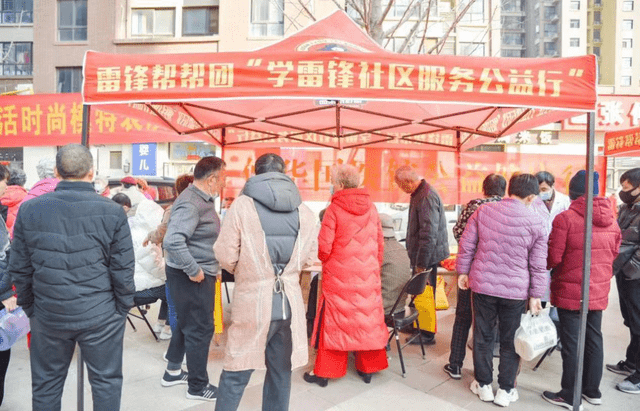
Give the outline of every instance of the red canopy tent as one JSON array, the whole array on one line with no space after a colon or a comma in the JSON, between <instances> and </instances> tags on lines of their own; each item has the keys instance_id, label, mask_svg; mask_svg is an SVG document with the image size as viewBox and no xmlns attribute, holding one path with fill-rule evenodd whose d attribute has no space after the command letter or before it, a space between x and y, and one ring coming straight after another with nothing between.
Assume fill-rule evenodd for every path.
<instances>
[{"instance_id":1,"label":"red canopy tent","mask_svg":"<svg viewBox=\"0 0 640 411\"><path fill-rule=\"evenodd\" d=\"M142 104L178 135L206 134L223 147L242 144L258 144L265 141L278 145L305 144L339 149L369 145L404 148L412 145L459 152L494 138L568 118L583 112L588 112L587 151L587 212L585 216L585 244L582 319L578 353L583 353L589 290L594 154L594 118L597 71L594 56L546 59L519 59L418 55L400 55L383 50L356 26L344 12L339 11L294 35L266 48L251 52L161 55L115 55L87 52L84 64L84 125L89 126L90 106L111 111L110 105ZM578 362L574 401L576 411L580 403L582 362ZM198 127L186 127L179 122L187 118ZM84 127L83 142L88 145L88 127Z\"/></svg>"}]
</instances>

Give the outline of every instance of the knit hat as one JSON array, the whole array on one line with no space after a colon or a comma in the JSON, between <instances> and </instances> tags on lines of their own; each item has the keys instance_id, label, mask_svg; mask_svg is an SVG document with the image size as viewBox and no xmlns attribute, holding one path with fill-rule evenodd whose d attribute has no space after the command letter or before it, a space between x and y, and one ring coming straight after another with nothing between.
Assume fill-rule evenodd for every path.
<instances>
[{"instance_id":1,"label":"knit hat","mask_svg":"<svg viewBox=\"0 0 640 411\"><path fill-rule=\"evenodd\" d=\"M379 216L381 223L382 228L383 236L387 238L391 237L395 237L395 234L393 220L391 216L387 214L381 213L383 214L379 214Z\"/></svg>"},{"instance_id":2,"label":"knit hat","mask_svg":"<svg viewBox=\"0 0 640 411\"><path fill-rule=\"evenodd\" d=\"M135 178L131 176L127 176L119 180L122 182L120 183L126 184L137 185L137 182Z\"/></svg>"},{"instance_id":3,"label":"knit hat","mask_svg":"<svg viewBox=\"0 0 640 411\"><path fill-rule=\"evenodd\" d=\"M585 170L579 170L571 179L569 185L569 196L571 200L574 200L585 194L586 188L586 179L587 175ZM593 195L596 196L599 194L599 175L597 171L594 171L594 178Z\"/></svg>"}]
</instances>

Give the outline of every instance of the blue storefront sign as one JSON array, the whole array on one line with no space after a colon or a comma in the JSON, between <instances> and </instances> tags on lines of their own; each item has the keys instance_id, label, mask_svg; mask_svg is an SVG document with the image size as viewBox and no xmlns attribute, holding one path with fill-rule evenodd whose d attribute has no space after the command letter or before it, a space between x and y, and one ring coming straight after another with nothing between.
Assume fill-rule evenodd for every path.
<instances>
[{"instance_id":1,"label":"blue storefront sign","mask_svg":"<svg viewBox=\"0 0 640 411\"><path fill-rule=\"evenodd\" d=\"M141 143L132 145L132 175L139 175L154 176L156 175L157 155L157 143Z\"/></svg>"}]
</instances>

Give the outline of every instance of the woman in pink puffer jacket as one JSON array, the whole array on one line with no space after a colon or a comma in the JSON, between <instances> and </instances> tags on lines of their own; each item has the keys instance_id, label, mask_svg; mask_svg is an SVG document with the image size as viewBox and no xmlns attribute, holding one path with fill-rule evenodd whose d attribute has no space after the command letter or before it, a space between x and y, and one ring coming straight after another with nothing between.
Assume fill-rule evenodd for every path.
<instances>
[{"instance_id":1,"label":"woman in pink puffer jacket","mask_svg":"<svg viewBox=\"0 0 640 411\"><path fill-rule=\"evenodd\" d=\"M508 189L509 197L499 202L483 204L470 218L460 241L460 249L457 261L460 289L466 289L470 287L473 293L474 327L474 369L475 379L470 388L483 401L491 401L505 407L519 398L514 386L520 359L515 351L514 337L528 300L532 312L537 313L541 308L540 300L548 286L546 267L548 244L548 232L546 220L530 206L539 192L537 179L531 174L520 174L511 178ZM493 331L499 318L500 343L499 388L495 398L491 385L493 378L493 358L492 351L494 336Z\"/></svg>"}]
</instances>

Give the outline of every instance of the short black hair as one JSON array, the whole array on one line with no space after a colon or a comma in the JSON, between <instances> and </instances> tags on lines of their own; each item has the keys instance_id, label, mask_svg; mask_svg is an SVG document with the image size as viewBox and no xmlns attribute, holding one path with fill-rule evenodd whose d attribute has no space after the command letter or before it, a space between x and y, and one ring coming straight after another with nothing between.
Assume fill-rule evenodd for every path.
<instances>
[{"instance_id":1,"label":"short black hair","mask_svg":"<svg viewBox=\"0 0 640 411\"><path fill-rule=\"evenodd\" d=\"M505 195L507 182L503 176L499 174L492 173L484 179L482 189L485 196L498 196L502 197Z\"/></svg>"},{"instance_id":2,"label":"short black hair","mask_svg":"<svg viewBox=\"0 0 640 411\"><path fill-rule=\"evenodd\" d=\"M93 167L93 158L91 153L87 147L79 144L68 144L59 149L56 156L56 168L59 174L62 179L80 179L86 176L90 172Z\"/></svg>"},{"instance_id":3,"label":"short black hair","mask_svg":"<svg viewBox=\"0 0 640 411\"><path fill-rule=\"evenodd\" d=\"M208 177L212 174L222 169L222 167L226 165L224 161L220 158L215 156L207 156L199 160L194 169L194 180L202 180Z\"/></svg>"},{"instance_id":4,"label":"short black hair","mask_svg":"<svg viewBox=\"0 0 640 411\"><path fill-rule=\"evenodd\" d=\"M640 184L640 168L635 168L628 170L621 175L620 179L620 183L621 185L624 181L628 181L632 186L637 188Z\"/></svg>"},{"instance_id":5,"label":"short black hair","mask_svg":"<svg viewBox=\"0 0 640 411\"><path fill-rule=\"evenodd\" d=\"M509 182L508 192L509 196L516 196L522 199L524 199L532 194L537 195L539 194L539 186L538 179L534 175L530 174L518 174L513 176L512 176Z\"/></svg>"},{"instance_id":6,"label":"short black hair","mask_svg":"<svg viewBox=\"0 0 640 411\"><path fill-rule=\"evenodd\" d=\"M122 183L124 188L127 189L131 187L136 186L134 184L126 183Z\"/></svg>"},{"instance_id":7,"label":"short black hair","mask_svg":"<svg viewBox=\"0 0 640 411\"><path fill-rule=\"evenodd\" d=\"M267 153L262 155L256 160L255 167L255 174L257 175L269 172L276 172L285 173L285 163L283 159L278 155L273 153Z\"/></svg>"},{"instance_id":8,"label":"short black hair","mask_svg":"<svg viewBox=\"0 0 640 411\"><path fill-rule=\"evenodd\" d=\"M8 180L10 175L8 168L1 164L0 165L0 181Z\"/></svg>"},{"instance_id":9,"label":"short black hair","mask_svg":"<svg viewBox=\"0 0 640 411\"><path fill-rule=\"evenodd\" d=\"M112 198L113 201L121 205L122 206L126 206L130 208L132 207L131 201L129 197L125 194L123 193L116 193Z\"/></svg>"},{"instance_id":10,"label":"short black hair","mask_svg":"<svg viewBox=\"0 0 640 411\"><path fill-rule=\"evenodd\" d=\"M538 184L540 184L545 183L551 187L553 186L555 182L555 178L554 177L550 172L546 171L541 171L535 174L536 179L537 177Z\"/></svg>"}]
</instances>

